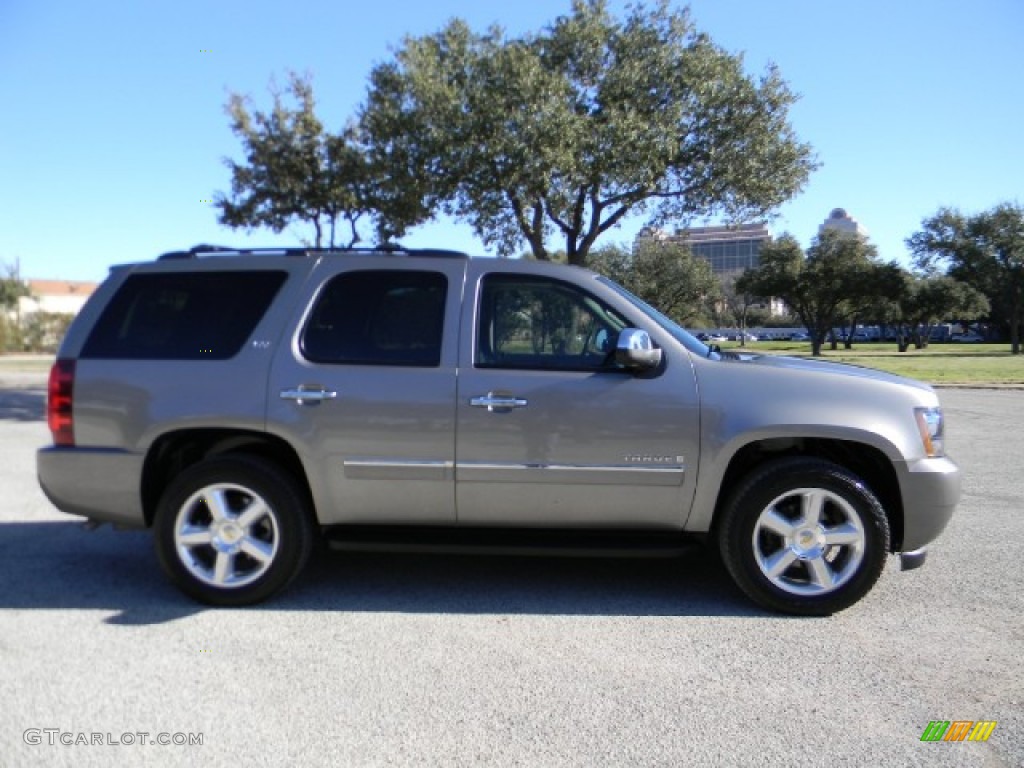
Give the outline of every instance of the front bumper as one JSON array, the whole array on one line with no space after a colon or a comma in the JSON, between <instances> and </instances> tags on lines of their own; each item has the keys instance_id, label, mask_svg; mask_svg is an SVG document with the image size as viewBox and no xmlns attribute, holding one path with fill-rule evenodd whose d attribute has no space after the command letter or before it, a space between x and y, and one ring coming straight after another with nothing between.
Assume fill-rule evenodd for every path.
<instances>
[{"instance_id":1,"label":"front bumper","mask_svg":"<svg viewBox=\"0 0 1024 768\"><path fill-rule=\"evenodd\" d=\"M47 498L61 511L86 517L99 522L109 522L124 526L141 527L145 525L139 482L142 475L143 457L120 450L48 446L37 451L37 475L40 486Z\"/></svg>"},{"instance_id":2,"label":"front bumper","mask_svg":"<svg viewBox=\"0 0 1024 768\"><path fill-rule=\"evenodd\" d=\"M914 570L924 565L927 555L927 549L923 547L916 550L900 553L901 569L903 571Z\"/></svg>"},{"instance_id":3,"label":"front bumper","mask_svg":"<svg viewBox=\"0 0 1024 768\"><path fill-rule=\"evenodd\" d=\"M944 457L910 462L898 473L904 513L904 531L900 551L908 554L921 549L940 535L950 520L960 497L961 483L960 470L951 459Z\"/></svg>"}]
</instances>

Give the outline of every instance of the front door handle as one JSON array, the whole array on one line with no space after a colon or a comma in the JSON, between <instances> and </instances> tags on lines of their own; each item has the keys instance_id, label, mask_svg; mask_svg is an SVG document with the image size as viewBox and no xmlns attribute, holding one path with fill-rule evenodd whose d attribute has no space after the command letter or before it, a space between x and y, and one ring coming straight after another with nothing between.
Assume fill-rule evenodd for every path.
<instances>
[{"instance_id":1,"label":"front door handle","mask_svg":"<svg viewBox=\"0 0 1024 768\"><path fill-rule=\"evenodd\" d=\"M490 413L499 412L509 412L516 408L526 407L529 403L526 399L505 395L498 395L492 392L484 396L472 397L469 404L473 407L485 407Z\"/></svg>"},{"instance_id":2,"label":"front door handle","mask_svg":"<svg viewBox=\"0 0 1024 768\"><path fill-rule=\"evenodd\" d=\"M301 405L308 404L314 405L325 400L331 400L337 398L337 392L333 390L322 389L306 389L300 387L281 390L280 395L280 399L293 400Z\"/></svg>"}]
</instances>

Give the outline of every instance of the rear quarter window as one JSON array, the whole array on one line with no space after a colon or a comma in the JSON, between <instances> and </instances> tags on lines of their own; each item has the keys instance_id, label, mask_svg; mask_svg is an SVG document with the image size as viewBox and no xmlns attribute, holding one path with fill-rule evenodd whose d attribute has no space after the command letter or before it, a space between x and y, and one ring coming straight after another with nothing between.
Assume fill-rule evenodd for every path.
<instances>
[{"instance_id":1,"label":"rear quarter window","mask_svg":"<svg viewBox=\"0 0 1024 768\"><path fill-rule=\"evenodd\" d=\"M227 359L237 354L265 313L287 276L286 271L241 271L139 274L128 277L101 314L82 351L82 358L174 360Z\"/></svg>"}]
</instances>

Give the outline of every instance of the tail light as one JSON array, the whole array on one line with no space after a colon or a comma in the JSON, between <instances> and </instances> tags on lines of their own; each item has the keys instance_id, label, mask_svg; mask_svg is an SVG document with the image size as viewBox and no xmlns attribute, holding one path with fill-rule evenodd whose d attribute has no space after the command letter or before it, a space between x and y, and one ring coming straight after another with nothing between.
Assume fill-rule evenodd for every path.
<instances>
[{"instance_id":1,"label":"tail light","mask_svg":"<svg viewBox=\"0 0 1024 768\"><path fill-rule=\"evenodd\" d=\"M58 446L73 446L75 442L73 419L73 390L75 367L75 360L58 359L51 368L48 385L47 420L54 444Z\"/></svg>"}]
</instances>

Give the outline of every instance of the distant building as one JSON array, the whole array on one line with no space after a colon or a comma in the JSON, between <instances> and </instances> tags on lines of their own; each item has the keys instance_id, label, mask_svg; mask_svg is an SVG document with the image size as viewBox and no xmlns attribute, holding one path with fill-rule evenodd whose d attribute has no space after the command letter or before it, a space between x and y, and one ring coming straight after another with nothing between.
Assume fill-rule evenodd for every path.
<instances>
[{"instance_id":1,"label":"distant building","mask_svg":"<svg viewBox=\"0 0 1024 768\"><path fill-rule=\"evenodd\" d=\"M676 229L675 235L649 227L640 230L635 242L646 239L658 242L669 242L687 245L693 254L708 261L714 273L719 276L758 267L760 250L763 244L771 241L772 235L764 223L734 226L713 226Z\"/></svg>"},{"instance_id":2,"label":"distant building","mask_svg":"<svg viewBox=\"0 0 1024 768\"><path fill-rule=\"evenodd\" d=\"M733 226L710 226L677 229L674 235L651 227L644 227L637 236L634 247L645 240L680 244L688 247L694 255L704 259L709 263L714 274L720 278L730 275L738 275L749 269L758 268L761 247L772 240L772 234L765 223L758 223ZM768 297L759 305L767 309L773 317L788 313L786 305L776 297Z\"/></svg>"},{"instance_id":3,"label":"distant building","mask_svg":"<svg viewBox=\"0 0 1024 768\"><path fill-rule=\"evenodd\" d=\"M20 298L16 313L23 323L27 317L37 312L43 312L51 314L77 314L87 300L97 288L99 284L92 282L57 280L38 280L30 279L23 281L30 294Z\"/></svg>"},{"instance_id":4,"label":"distant building","mask_svg":"<svg viewBox=\"0 0 1024 768\"><path fill-rule=\"evenodd\" d=\"M827 230L837 230L841 232L867 237L868 233L866 229L842 208L835 208L819 227L819 234Z\"/></svg>"}]
</instances>

